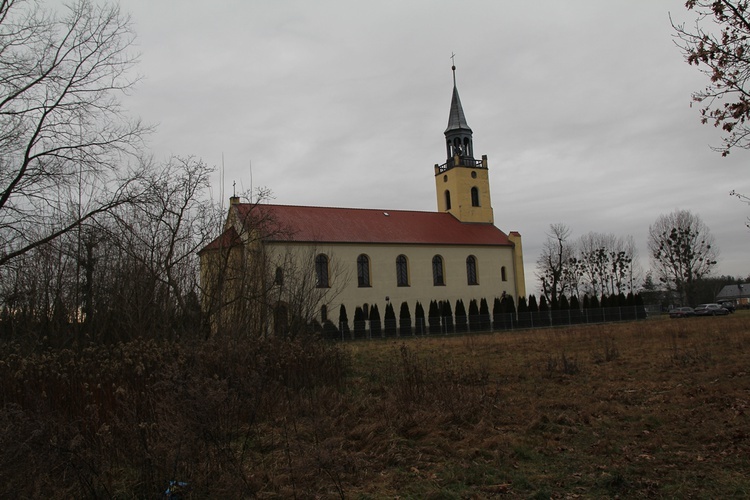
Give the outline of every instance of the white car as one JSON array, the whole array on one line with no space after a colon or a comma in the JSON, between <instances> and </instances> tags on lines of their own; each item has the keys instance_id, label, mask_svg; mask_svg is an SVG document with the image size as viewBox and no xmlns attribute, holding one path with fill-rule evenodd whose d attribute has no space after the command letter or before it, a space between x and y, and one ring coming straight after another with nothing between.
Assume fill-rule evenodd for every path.
<instances>
[{"instance_id":1,"label":"white car","mask_svg":"<svg viewBox=\"0 0 750 500\"><path fill-rule=\"evenodd\" d=\"M694 312L696 316L704 316L727 315L731 312L729 310L716 303L712 303L708 304L701 304L694 308Z\"/></svg>"}]
</instances>

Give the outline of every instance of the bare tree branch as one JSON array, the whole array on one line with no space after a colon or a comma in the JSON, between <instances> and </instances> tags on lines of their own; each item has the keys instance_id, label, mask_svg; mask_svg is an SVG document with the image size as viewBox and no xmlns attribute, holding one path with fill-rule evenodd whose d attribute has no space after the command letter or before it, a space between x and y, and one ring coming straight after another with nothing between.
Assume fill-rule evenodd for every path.
<instances>
[{"instance_id":1,"label":"bare tree branch","mask_svg":"<svg viewBox=\"0 0 750 500\"><path fill-rule=\"evenodd\" d=\"M129 50L134 38L128 17L122 16L117 6L98 6L87 0L80 0L68 6L62 18L45 11L35 2L12 0L0 3L0 266L78 227L84 222L132 201L137 179L126 177L125 166L139 155L142 137L150 130L138 121L126 118L118 98L131 89L138 79L127 76L138 60Z\"/></svg>"},{"instance_id":2,"label":"bare tree branch","mask_svg":"<svg viewBox=\"0 0 750 500\"><path fill-rule=\"evenodd\" d=\"M686 8L696 13L698 17L691 28L672 22L676 45L681 49L687 63L695 66L709 78L709 84L702 90L694 92L692 96L694 102L701 103L701 123L712 123L724 132L723 146L712 148L725 156L734 148L750 149L750 83L750 16L748 0L687 0Z\"/></svg>"}]
</instances>

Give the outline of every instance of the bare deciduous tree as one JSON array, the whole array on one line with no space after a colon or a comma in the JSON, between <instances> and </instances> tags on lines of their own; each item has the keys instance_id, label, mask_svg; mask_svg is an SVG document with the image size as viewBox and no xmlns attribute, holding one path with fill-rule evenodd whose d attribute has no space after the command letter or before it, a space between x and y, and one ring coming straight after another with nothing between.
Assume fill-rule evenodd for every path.
<instances>
[{"instance_id":1,"label":"bare deciduous tree","mask_svg":"<svg viewBox=\"0 0 750 500\"><path fill-rule=\"evenodd\" d=\"M139 203L119 207L112 212L117 222L116 231L120 236L119 245L150 272L157 280L167 288L172 299L180 310L186 310L185 298L189 292L197 290L199 279L197 252L209 242L221 220L221 216L208 198L210 176L215 170L199 159L192 157L172 157L164 164L150 170L143 194Z\"/></svg>"},{"instance_id":2,"label":"bare deciduous tree","mask_svg":"<svg viewBox=\"0 0 750 500\"><path fill-rule=\"evenodd\" d=\"M562 223L550 224L550 230L544 243L540 254L537 260L537 276L541 283L544 294L550 297L551 302L556 304L560 296L564 294L570 284L566 278L571 274L567 272L574 255L574 247L570 241L571 229Z\"/></svg>"},{"instance_id":3,"label":"bare deciduous tree","mask_svg":"<svg viewBox=\"0 0 750 500\"><path fill-rule=\"evenodd\" d=\"M676 292L682 302L688 304L693 303L695 282L709 275L716 263L717 251L713 244L714 240L708 228L699 216L685 210L678 210L667 215L661 215L649 229L648 246L655 275L672 291Z\"/></svg>"},{"instance_id":4,"label":"bare deciduous tree","mask_svg":"<svg viewBox=\"0 0 750 500\"><path fill-rule=\"evenodd\" d=\"M623 293L627 291L632 291L634 279L637 279L635 268L637 260L636 247L632 236L624 237L618 237L613 234L605 234L590 232L580 237L577 244L578 259L586 291L597 296Z\"/></svg>"},{"instance_id":5,"label":"bare deciduous tree","mask_svg":"<svg viewBox=\"0 0 750 500\"><path fill-rule=\"evenodd\" d=\"M209 176L213 170L194 158L172 158L164 164L150 169L150 175L143 180L142 195L136 204L121 205L96 218L82 223L77 231L69 232L18 257L0 269L0 302L8 308L8 319L27 332L39 327L50 335L69 332L74 339L81 333L90 339L108 341L127 340L133 336L166 336L198 329L200 319L198 250L215 234L221 215L209 198ZM57 328L48 328L51 322Z\"/></svg>"},{"instance_id":6,"label":"bare deciduous tree","mask_svg":"<svg viewBox=\"0 0 750 500\"><path fill-rule=\"evenodd\" d=\"M149 131L137 121L126 119L118 97L131 89L137 79L127 76L137 60L129 51L134 37L127 17L121 15L118 7L110 5L98 6L87 0L79 0L65 8L64 15L58 16L35 1L9 0L0 2L0 266L76 228L83 222L135 198L141 175L138 168L128 170L127 160L138 154L142 136Z\"/></svg>"}]
</instances>

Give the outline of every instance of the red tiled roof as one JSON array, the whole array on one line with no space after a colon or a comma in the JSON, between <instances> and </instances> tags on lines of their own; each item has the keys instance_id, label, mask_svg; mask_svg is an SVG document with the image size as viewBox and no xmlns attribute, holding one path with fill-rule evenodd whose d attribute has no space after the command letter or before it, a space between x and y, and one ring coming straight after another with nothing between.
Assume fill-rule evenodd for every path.
<instances>
[{"instance_id":1,"label":"red tiled roof","mask_svg":"<svg viewBox=\"0 0 750 500\"><path fill-rule=\"evenodd\" d=\"M231 227L226 230L219 236L204 247L198 252L200 254L206 251L213 250L218 250L222 248L229 248L242 242L237 232L234 227Z\"/></svg>"},{"instance_id":2,"label":"red tiled roof","mask_svg":"<svg viewBox=\"0 0 750 500\"><path fill-rule=\"evenodd\" d=\"M284 230L280 235L265 238L270 241L285 241L331 243L351 243L477 245L512 245L506 234L491 224L475 223L462 223L448 213L391 210L339 208L262 204L237 204L238 215L243 218L268 220Z\"/></svg>"}]
</instances>

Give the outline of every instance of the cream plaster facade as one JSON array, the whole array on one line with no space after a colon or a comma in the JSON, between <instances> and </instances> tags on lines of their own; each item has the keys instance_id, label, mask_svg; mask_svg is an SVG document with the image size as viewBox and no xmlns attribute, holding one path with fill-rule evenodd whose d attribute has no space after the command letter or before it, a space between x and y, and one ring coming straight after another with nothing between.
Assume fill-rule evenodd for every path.
<instances>
[{"instance_id":1,"label":"cream plaster facade","mask_svg":"<svg viewBox=\"0 0 750 500\"><path fill-rule=\"evenodd\" d=\"M525 290L517 288L515 247L435 245L396 245L270 243L265 246L270 265L283 268L292 253L294 261L301 258L309 261L301 266L314 270L314 256L325 254L329 260L330 292L322 298L320 306L325 305L330 319L336 324L340 305L344 303L350 322L356 307L377 305L382 314L388 301L398 310L402 302L407 303L413 316L417 300L426 310L431 300L450 301L453 306L459 298L468 306L470 300L475 299L479 302L483 297L490 305L494 299L502 297L504 293L515 298L525 294ZM362 253L369 258L370 286L358 286L357 259ZM397 286L396 258L400 255L407 257L409 286ZM442 256L444 285L434 285L432 260L435 255ZM476 258L477 285L468 285L467 259L470 255ZM320 314L315 318L321 320Z\"/></svg>"}]
</instances>

